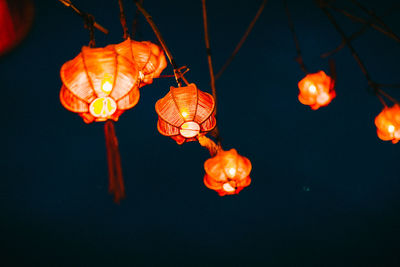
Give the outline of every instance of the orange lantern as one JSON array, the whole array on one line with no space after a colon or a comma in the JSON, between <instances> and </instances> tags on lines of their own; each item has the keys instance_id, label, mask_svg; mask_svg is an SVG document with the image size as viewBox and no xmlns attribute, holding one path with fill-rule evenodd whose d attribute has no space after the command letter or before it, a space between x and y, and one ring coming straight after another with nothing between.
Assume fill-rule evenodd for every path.
<instances>
[{"instance_id":1,"label":"orange lantern","mask_svg":"<svg viewBox=\"0 0 400 267\"><path fill-rule=\"evenodd\" d=\"M34 13L34 9L33 5L32 0L0 0L0 55L4 54L10 50L22 40L30 30L33 21Z\"/></svg>"},{"instance_id":2,"label":"orange lantern","mask_svg":"<svg viewBox=\"0 0 400 267\"><path fill-rule=\"evenodd\" d=\"M400 107L397 103L392 107L385 107L381 112L375 119L375 124L377 128L377 134L380 139L386 141L392 141L393 145L394 144L400 141Z\"/></svg>"},{"instance_id":3,"label":"orange lantern","mask_svg":"<svg viewBox=\"0 0 400 267\"><path fill-rule=\"evenodd\" d=\"M60 72L63 84L60 94L60 99L63 106L67 109L80 115L86 123L90 123L94 121L106 121L105 126L105 133L109 174L109 191L114 194L114 201L118 203L125 195L120 158L117 139L112 121L117 121L120 115L126 110L131 108L137 104L140 96L138 86L138 71L135 63L123 56L117 53L114 45L110 45L104 48L95 48L83 47L81 53L76 57L63 65Z\"/></svg>"},{"instance_id":4,"label":"orange lantern","mask_svg":"<svg viewBox=\"0 0 400 267\"><path fill-rule=\"evenodd\" d=\"M213 98L210 94L203 92L197 88L195 84L189 84L188 86L175 88L171 87L169 93L163 98L157 101L155 108L159 118L157 127L159 132L163 135L171 137L179 144L190 141L196 141L199 133L206 133L212 130L216 125L216 121L214 112L215 102Z\"/></svg>"},{"instance_id":5,"label":"orange lantern","mask_svg":"<svg viewBox=\"0 0 400 267\"><path fill-rule=\"evenodd\" d=\"M81 53L72 60L65 63L61 69L61 77L63 84L60 94L60 99L63 106L67 109L80 115L86 123L90 123L94 121L105 121L109 119L117 121L120 115L126 110L131 108L137 104L140 96L139 90L137 85L138 77L138 73L136 65L127 58L117 53L113 44L103 48L95 48L83 47Z\"/></svg>"},{"instance_id":6,"label":"orange lantern","mask_svg":"<svg viewBox=\"0 0 400 267\"><path fill-rule=\"evenodd\" d=\"M149 84L153 83L153 78L159 77L161 73L167 66L167 62L165 57L164 52L160 47L152 43L147 41L139 42L132 40L129 38L122 43L115 45L116 52L130 59L137 64L137 68L139 72L140 83L139 87Z\"/></svg>"},{"instance_id":7,"label":"orange lantern","mask_svg":"<svg viewBox=\"0 0 400 267\"><path fill-rule=\"evenodd\" d=\"M206 173L204 177L204 183L208 188L216 191L220 196L237 194L245 187L249 186L251 182L249 175L251 171L252 167L250 160L238 154L234 148L228 151L219 150L215 156L205 162L204 166Z\"/></svg>"},{"instance_id":8,"label":"orange lantern","mask_svg":"<svg viewBox=\"0 0 400 267\"><path fill-rule=\"evenodd\" d=\"M309 74L298 83L299 91L298 99L301 103L305 105L309 105L313 110L317 110L319 107L328 105L336 95L334 88L334 80L327 75L326 75L324 71L320 71L316 73Z\"/></svg>"}]
</instances>

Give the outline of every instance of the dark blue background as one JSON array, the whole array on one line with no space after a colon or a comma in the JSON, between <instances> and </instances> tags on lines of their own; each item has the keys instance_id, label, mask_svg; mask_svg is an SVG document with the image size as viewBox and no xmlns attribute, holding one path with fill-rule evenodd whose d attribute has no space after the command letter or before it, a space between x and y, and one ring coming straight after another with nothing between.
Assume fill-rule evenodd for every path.
<instances>
[{"instance_id":1,"label":"dark blue background","mask_svg":"<svg viewBox=\"0 0 400 267\"><path fill-rule=\"evenodd\" d=\"M61 107L58 96L61 85L59 70L63 63L75 57L88 42L88 33L79 17L56 0L37 0L36 5L36 19L32 31L24 43L0 60L0 78L2 118L0 137L2 141L0 192L0 233L2 266L399 266L400 204L399 146L377 139L374 119L383 107L376 97L367 90L366 80L346 47L335 56L337 68L337 96L330 105L315 111L299 103L297 83L304 75L295 61L295 50L281 1L270 1L244 46L226 72L217 82L219 97L219 124L225 149L235 148L253 162L252 184L238 195L221 197L203 185L203 163L209 156L207 151L194 142L180 146L157 132L154 105L175 84L173 79L160 79L141 89L141 99L137 106L123 114L116 125L126 186L127 197L118 207L107 192L108 184L103 123L85 124L78 116ZM183 1L144 0L144 5L157 23L178 63L190 67L187 78L209 93L209 77L203 35L201 1ZM238 42L262 1L220 1L208 1L209 24L215 69L219 70ZM329 73L328 60L319 58L321 54L335 48L342 40L324 15L311 1L289 1L306 64L312 73L322 69ZM385 83L399 83L399 44L372 29L353 42L375 81ZM97 46L123 42L117 1L75 1L76 6L93 14L111 32L108 36L96 31ZM150 28L140 15L138 40L157 41ZM362 1L381 15L397 1L372 1ZM348 35L362 26L339 14L334 13ZM383 18L396 32L400 32L399 7ZM125 1L130 26L135 10L133 1ZM357 15L365 15L346 1L338 1L338 5L352 7ZM390 94L399 99L400 89L388 89ZM172 74L170 65L162 74Z\"/></svg>"}]
</instances>

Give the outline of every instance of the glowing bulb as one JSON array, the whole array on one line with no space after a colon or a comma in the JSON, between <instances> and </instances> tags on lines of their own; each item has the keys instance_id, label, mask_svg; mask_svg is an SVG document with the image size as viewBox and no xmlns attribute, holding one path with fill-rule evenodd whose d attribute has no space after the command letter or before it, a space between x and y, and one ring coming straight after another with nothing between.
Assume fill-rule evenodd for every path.
<instances>
[{"instance_id":1,"label":"glowing bulb","mask_svg":"<svg viewBox=\"0 0 400 267\"><path fill-rule=\"evenodd\" d=\"M226 182L228 183L223 184L223 189L227 192L233 192L235 191L235 187L234 189L230 184L231 183Z\"/></svg>"},{"instance_id":2,"label":"glowing bulb","mask_svg":"<svg viewBox=\"0 0 400 267\"><path fill-rule=\"evenodd\" d=\"M232 178L234 177L236 173L236 169L234 168L230 168L228 171L228 175L231 179Z\"/></svg>"},{"instance_id":3,"label":"glowing bulb","mask_svg":"<svg viewBox=\"0 0 400 267\"><path fill-rule=\"evenodd\" d=\"M312 93L316 93L317 90L315 86L313 85L312 84L309 88L309 92Z\"/></svg>"},{"instance_id":4,"label":"glowing bulb","mask_svg":"<svg viewBox=\"0 0 400 267\"><path fill-rule=\"evenodd\" d=\"M395 127L393 125L389 125L388 127L388 131L391 133L393 133L395 131Z\"/></svg>"},{"instance_id":5,"label":"glowing bulb","mask_svg":"<svg viewBox=\"0 0 400 267\"><path fill-rule=\"evenodd\" d=\"M102 84L102 88L101 86L102 91L106 93L110 93L111 91L113 86L112 85L110 82L106 80L106 82L105 80Z\"/></svg>"},{"instance_id":6,"label":"glowing bulb","mask_svg":"<svg viewBox=\"0 0 400 267\"><path fill-rule=\"evenodd\" d=\"M185 118L189 115L188 114L187 112L183 112L181 113L184 118Z\"/></svg>"}]
</instances>

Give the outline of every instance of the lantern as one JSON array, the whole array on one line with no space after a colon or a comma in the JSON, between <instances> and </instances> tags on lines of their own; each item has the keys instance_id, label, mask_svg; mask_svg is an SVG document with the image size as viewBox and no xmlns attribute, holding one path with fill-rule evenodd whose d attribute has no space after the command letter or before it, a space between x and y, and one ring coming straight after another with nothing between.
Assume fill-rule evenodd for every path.
<instances>
[{"instance_id":1,"label":"lantern","mask_svg":"<svg viewBox=\"0 0 400 267\"><path fill-rule=\"evenodd\" d=\"M397 103L392 107L385 107L381 112L375 119L375 124L377 128L377 134L380 139L386 141L392 141L393 144L397 143L400 139L400 107Z\"/></svg>"},{"instance_id":2,"label":"lantern","mask_svg":"<svg viewBox=\"0 0 400 267\"><path fill-rule=\"evenodd\" d=\"M103 48L95 48L83 47L80 54L72 60L64 64L61 69L61 77L63 84L60 94L60 99L63 106L67 109L80 115L86 123L90 123L94 121L105 121L109 119L117 121L120 115L126 110L131 108L137 104L140 96L139 90L137 85L138 77L138 73L136 65L127 58L117 53L113 44Z\"/></svg>"},{"instance_id":3,"label":"lantern","mask_svg":"<svg viewBox=\"0 0 400 267\"><path fill-rule=\"evenodd\" d=\"M0 55L4 54L10 50L22 40L26 35L31 27L33 21L34 11L33 4L31 0L0 0Z\"/></svg>"},{"instance_id":4,"label":"lantern","mask_svg":"<svg viewBox=\"0 0 400 267\"><path fill-rule=\"evenodd\" d=\"M313 110L317 110L319 107L328 105L336 95L334 88L334 80L327 75L326 75L324 71L320 71L316 73L309 74L298 83L299 91L298 99L301 103L305 105L309 105Z\"/></svg>"},{"instance_id":5,"label":"lantern","mask_svg":"<svg viewBox=\"0 0 400 267\"><path fill-rule=\"evenodd\" d=\"M140 83L139 87L149 84L153 83L153 78L159 77L161 73L167 66L167 62L162 49L158 46L152 43L147 41L139 42L132 40L129 38L122 43L115 45L117 53L126 57L130 59L137 64L137 68L139 72Z\"/></svg>"},{"instance_id":6,"label":"lantern","mask_svg":"<svg viewBox=\"0 0 400 267\"><path fill-rule=\"evenodd\" d=\"M238 154L234 148L228 151L219 150L216 155L204 163L204 167L206 174L204 177L204 183L208 188L216 191L220 196L237 194L245 187L249 186L251 182L249 175L251 171L252 167L250 160Z\"/></svg>"},{"instance_id":7,"label":"lantern","mask_svg":"<svg viewBox=\"0 0 400 267\"><path fill-rule=\"evenodd\" d=\"M214 112L215 102L213 98L210 94L203 92L197 88L195 84L189 84L188 86L175 88L171 87L169 93L163 98L157 101L155 108L159 118L157 127L159 132L163 135L171 137L179 144L190 141L196 141L199 133L206 133L212 130L216 125L216 121Z\"/></svg>"},{"instance_id":8,"label":"lantern","mask_svg":"<svg viewBox=\"0 0 400 267\"><path fill-rule=\"evenodd\" d=\"M60 99L63 106L67 109L80 115L86 123L90 123L94 121L106 121L105 126L105 134L107 153L107 158L109 173L109 191L114 194L114 201L118 203L125 195L120 158L117 139L112 121L117 121L120 115L126 110L136 105L139 99L138 78L138 73L136 64L127 58L117 53L114 45L110 45L104 48L95 48L83 47L81 53L72 60L65 63L62 67L60 72L63 85L60 94Z\"/></svg>"}]
</instances>

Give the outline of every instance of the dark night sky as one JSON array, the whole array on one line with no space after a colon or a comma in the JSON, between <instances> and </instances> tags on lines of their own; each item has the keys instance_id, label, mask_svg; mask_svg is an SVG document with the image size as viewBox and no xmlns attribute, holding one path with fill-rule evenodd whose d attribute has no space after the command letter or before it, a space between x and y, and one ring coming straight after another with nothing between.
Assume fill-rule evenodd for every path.
<instances>
[{"instance_id":1,"label":"dark night sky","mask_svg":"<svg viewBox=\"0 0 400 267\"><path fill-rule=\"evenodd\" d=\"M141 89L141 99L137 106L123 114L116 125L128 198L119 205L114 204L107 190L108 184L103 123L85 124L78 116L61 107L58 96L61 85L59 70L63 63L75 57L88 42L88 33L79 17L55 0L37 0L34 26L27 39L11 53L0 59L3 117L0 137L3 141L0 165L2 172L0 183L0 233L3 266L377 266L400 266L400 199L399 146L378 140L373 120L383 107L377 98L367 90L367 81L346 47L335 56L338 76L336 97L329 106L313 111L297 101L297 82L304 76L295 60L295 49L281 2L271 0L236 59L217 83L219 94L219 124L225 149L235 148L253 162L252 184L238 195L221 197L203 185L203 163L209 156L207 151L194 142L180 146L157 132L154 105L175 84L173 79L160 79ZM145 6L158 25L178 63L191 67L187 78L203 90L210 92L201 13L201 1L182 1L144 0ZM215 69L220 68L246 29L262 0L238 1L208 1L209 22ZM341 39L322 12L310 1L289 1L306 64L312 73L322 69L329 73L328 60L319 58L321 54L336 47ZM399 72L400 49L398 43L373 30L369 30L353 43L374 79L383 83L400 83ZM96 31L97 46L122 42L117 1L92 1L74 0L76 6L95 15L96 19L111 31L108 37ZM141 15L137 40L157 41ZM397 1L372 1L362 1L381 15ZM400 34L399 8L391 10L384 20ZM362 27L335 12L335 16L348 34ZM130 23L135 11L133 1L125 1ZM400 89L387 89L389 93L399 99ZM346 1L338 1L339 6L354 7ZM170 65L163 74L173 73Z\"/></svg>"}]
</instances>

